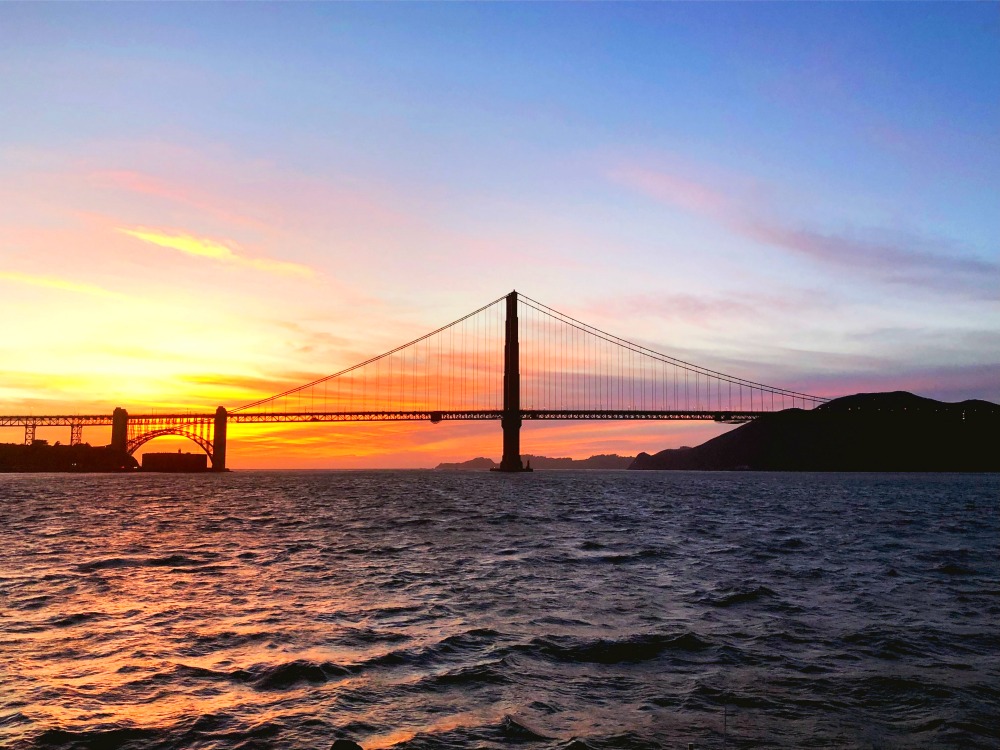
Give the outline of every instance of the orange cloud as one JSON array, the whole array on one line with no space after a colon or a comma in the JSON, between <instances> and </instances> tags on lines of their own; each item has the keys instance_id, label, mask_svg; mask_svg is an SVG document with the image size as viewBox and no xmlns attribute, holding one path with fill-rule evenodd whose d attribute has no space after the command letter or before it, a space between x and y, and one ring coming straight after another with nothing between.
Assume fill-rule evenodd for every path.
<instances>
[{"instance_id":1,"label":"orange cloud","mask_svg":"<svg viewBox=\"0 0 1000 750\"><path fill-rule=\"evenodd\" d=\"M265 258L253 258L245 256L238 252L239 246L234 243L225 244L206 238L199 238L183 233L169 233L140 228L133 229L119 228L118 232L151 244L176 250L190 256L203 258L246 266L262 271L305 276L313 275L314 271L309 267L299 264ZM230 245L236 246L235 250Z\"/></svg>"}]
</instances>

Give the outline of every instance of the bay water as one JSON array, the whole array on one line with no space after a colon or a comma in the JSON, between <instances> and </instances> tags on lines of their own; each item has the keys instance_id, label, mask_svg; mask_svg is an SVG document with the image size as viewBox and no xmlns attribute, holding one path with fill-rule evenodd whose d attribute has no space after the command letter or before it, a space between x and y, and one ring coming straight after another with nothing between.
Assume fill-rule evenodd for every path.
<instances>
[{"instance_id":1,"label":"bay water","mask_svg":"<svg viewBox=\"0 0 1000 750\"><path fill-rule=\"evenodd\" d=\"M0 475L0 746L14 748L323 749L346 737L371 750L382 748L772 748L1000 748L1000 475L626 472L557 472L511 475L472 472L386 471L382 472L236 472L219 475Z\"/></svg>"}]
</instances>

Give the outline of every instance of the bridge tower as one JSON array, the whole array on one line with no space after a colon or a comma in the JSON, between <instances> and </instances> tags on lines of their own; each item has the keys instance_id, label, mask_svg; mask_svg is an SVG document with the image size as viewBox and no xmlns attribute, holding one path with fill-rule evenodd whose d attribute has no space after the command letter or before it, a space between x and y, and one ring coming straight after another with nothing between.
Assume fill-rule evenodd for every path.
<instances>
[{"instance_id":1,"label":"bridge tower","mask_svg":"<svg viewBox=\"0 0 1000 750\"><path fill-rule=\"evenodd\" d=\"M212 462L212 471L220 472L227 471L226 464L227 415L227 411L223 406L219 406L216 411L214 423Z\"/></svg>"},{"instance_id":2,"label":"bridge tower","mask_svg":"<svg viewBox=\"0 0 1000 750\"><path fill-rule=\"evenodd\" d=\"M506 472L519 472L524 470L520 454L520 433L521 423L518 325L517 304L517 291L512 291L506 298L506 316L503 388L503 411L501 422L503 433L503 456L498 470Z\"/></svg>"},{"instance_id":3,"label":"bridge tower","mask_svg":"<svg viewBox=\"0 0 1000 750\"><path fill-rule=\"evenodd\" d=\"M124 454L128 453L128 414L126 410L120 407L114 409L112 417L112 425L111 448Z\"/></svg>"}]
</instances>

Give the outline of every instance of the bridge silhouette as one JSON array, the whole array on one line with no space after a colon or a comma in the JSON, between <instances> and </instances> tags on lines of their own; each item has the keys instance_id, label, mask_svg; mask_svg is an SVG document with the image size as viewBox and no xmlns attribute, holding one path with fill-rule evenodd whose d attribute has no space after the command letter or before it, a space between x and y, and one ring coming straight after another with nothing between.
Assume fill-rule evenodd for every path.
<instances>
[{"instance_id":1,"label":"bridge silhouette","mask_svg":"<svg viewBox=\"0 0 1000 750\"><path fill-rule=\"evenodd\" d=\"M228 424L381 421L499 420L504 438L500 471L521 472L520 429L524 420L710 420L729 423L747 422L769 412L794 407L809 409L828 399L723 373L655 351L613 335L557 311L514 291L459 319L396 348L342 370L269 397L230 410L221 406L213 413L132 414L119 407L108 415L0 416L0 427L24 426L26 444L33 443L38 426L70 426L72 444L81 443L84 426L112 426L111 447L130 455L150 440L173 434L190 439L208 454L214 471L225 471Z\"/></svg>"}]
</instances>

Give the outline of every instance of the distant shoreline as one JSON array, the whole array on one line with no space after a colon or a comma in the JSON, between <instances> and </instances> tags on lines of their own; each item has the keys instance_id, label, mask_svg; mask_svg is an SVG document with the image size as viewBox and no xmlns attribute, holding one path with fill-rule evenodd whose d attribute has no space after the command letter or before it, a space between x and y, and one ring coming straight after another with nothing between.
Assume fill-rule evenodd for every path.
<instances>
[{"instance_id":1,"label":"distant shoreline","mask_svg":"<svg viewBox=\"0 0 1000 750\"><path fill-rule=\"evenodd\" d=\"M560 458L523 454L521 458L522 462L526 467L530 464L531 468L546 471L573 470L587 469L592 470L619 470L628 469L636 458L632 456L622 456L615 454L604 454L594 455L584 459ZM447 462L436 465L435 470L456 471L489 471L499 464L488 457L478 457L462 462Z\"/></svg>"},{"instance_id":2,"label":"distant shoreline","mask_svg":"<svg viewBox=\"0 0 1000 750\"><path fill-rule=\"evenodd\" d=\"M667 449L654 454L640 453L630 468L636 470L875 472L1000 472L1000 441L996 438L1000 419L1000 406L986 401L968 401L950 404L902 392L858 394L833 400L813 410L790 409L766 415L693 448Z\"/></svg>"}]
</instances>

